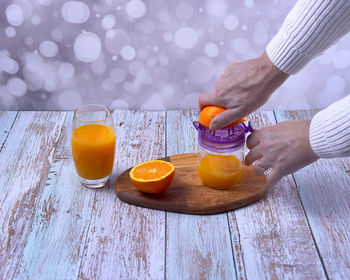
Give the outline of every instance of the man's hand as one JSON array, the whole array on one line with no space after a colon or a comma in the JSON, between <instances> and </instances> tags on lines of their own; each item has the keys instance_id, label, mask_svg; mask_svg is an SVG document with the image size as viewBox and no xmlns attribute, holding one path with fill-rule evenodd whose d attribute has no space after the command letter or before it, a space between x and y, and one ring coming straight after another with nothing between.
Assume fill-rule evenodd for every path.
<instances>
[{"instance_id":1,"label":"man's hand","mask_svg":"<svg viewBox=\"0 0 350 280\"><path fill-rule=\"evenodd\" d=\"M250 151L245 158L245 164L249 165L257 160L259 163L256 169L263 169L256 171L260 172L271 168L271 172L266 179L269 186L274 186L282 177L308 165L319 159L312 149L309 140L309 131L310 121L287 121L255 131L247 138L247 146L250 150Z\"/></svg>"},{"instance_id":2,"label":"man's hand","mask_svg":"<svg viewBox=\"0 0 350 280\"><path fill-rule=\"evenodd\" d=\"M199 97L199 104L201 109L207 105L216 105L229 109L220 114L213 119L210 125L211 130L222 128L239 119L253 112L265 103L273 92L288 78L288 74L284 73L274 66L265 52L260 58L250 60L239 63L234 63L229 65L219 79L216 84L214 93L204 94Z\"/></svg>"}]
</instances>

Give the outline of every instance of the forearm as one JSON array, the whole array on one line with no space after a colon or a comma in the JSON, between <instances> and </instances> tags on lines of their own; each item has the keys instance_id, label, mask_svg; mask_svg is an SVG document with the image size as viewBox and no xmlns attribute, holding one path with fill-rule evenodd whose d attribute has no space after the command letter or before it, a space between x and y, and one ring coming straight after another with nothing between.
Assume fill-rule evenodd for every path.
<instances>
[{"instance_id":1,"label":"forearm","mask_svg":"<svg viewBox=\"0 0 350 280\"><path fill-rule=\"evenodd\" d=\"M310 143L313 150L319 157L324 158L343 157L350 156L350 95L349 95L316 114L311 122L310 129Z\"/></svg>"},{"instance_id":2,"label":"forearm","mask_svg":"<svg viewBox=\"0 0 350 280\"><path fill-rule=\"evenodd\" d=\"M303 68L311 59L320 54L326 49L346 34L350 29L350 1L346 0L299 0L287 16L282 26L278 32L268 45L266 51L272 63L282 71L289 74L294 74Z\"/></svg>"}]
</instances>

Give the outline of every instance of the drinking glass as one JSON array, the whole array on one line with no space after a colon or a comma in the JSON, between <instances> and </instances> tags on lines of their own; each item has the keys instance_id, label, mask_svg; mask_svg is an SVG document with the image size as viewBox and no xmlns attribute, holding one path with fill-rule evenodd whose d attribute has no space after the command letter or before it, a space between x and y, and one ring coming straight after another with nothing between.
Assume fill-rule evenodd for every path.
<instances>
[{"instance_id":1,"label":"drinking glass","mask_svg":"<svg viewBox=\"0 0 350 280\"><path fill-rule=\"evenodd\" d=\"M115 148L116 136L115 136L113 120L111 116L111 111L106 107L102 105L92 104L80 106L74 113L71 142L72 152L74 163L80 180L83 186L90 188L103 188L108 182L113 168L115 153Z\"/></svg>"}]
</instances>

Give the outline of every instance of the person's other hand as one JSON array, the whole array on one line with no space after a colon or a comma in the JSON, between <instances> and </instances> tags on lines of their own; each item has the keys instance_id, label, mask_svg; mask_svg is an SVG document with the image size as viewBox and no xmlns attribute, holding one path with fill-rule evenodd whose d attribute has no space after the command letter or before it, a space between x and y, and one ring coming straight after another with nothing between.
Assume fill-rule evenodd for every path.
<instances>
[{"instance_id":1,"label":"person's other hand","mask_svg":"<svg viewBox=\"0 0 350 280\"><path fill-rule=\"evenodd\" d=\"M271 171L267 178L267 182L269 186L274 186L282 177L306 166L319 159L312 149L309 140L309 131L310 121L286 121L275 125L258 130L257 130L250 134L247 140L247 146L250 150L245 159L245 164L249 165L256 161L260 164L256 165L254 164L258 174L270 168L271 168Z\"/></svg>"},{"instance_id":2,"label":"person's other hand","mask_svg":"<svg viewBox=\"0 0 350 280\"><path fill-rule=\"evenodd\" d=\"M234 121L239 119L253 112L265 103L273 92L288 78L288 75L281 71L273 65L265 52L260 58L249 60L243 62L230 64L225 70L215 85L215 92L201 95L199 98L199 105L201 109L207 105L215 105L227 108L228 110L216 116L212 121L209 129L214 130L225 127Z\"/></svg>"}]
</instances>

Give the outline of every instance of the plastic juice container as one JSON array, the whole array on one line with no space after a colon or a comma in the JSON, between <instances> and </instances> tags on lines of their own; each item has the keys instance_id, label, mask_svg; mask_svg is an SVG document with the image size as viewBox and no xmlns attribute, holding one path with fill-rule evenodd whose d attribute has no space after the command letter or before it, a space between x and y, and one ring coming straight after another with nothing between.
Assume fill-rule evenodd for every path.
<instances>
[{"instance_id":1,"label":"plastic juice container","mask_svg":"<svg viewBox=\"0 0 350 280\"><path fill-rule=\"evenodd\" d=\"M243 175L243 164L245 153L246 134L253 131L250 121L247 127L243 122L230 128L226 128L212 131L207 127L202 125L198 122L193 122L194 125L198 132L198 138L199 150L198 154L199 158L197 168L199 176L203 183L208 186L217 189L226 189L238 183Z\"/></svg>"}]
</instances>

